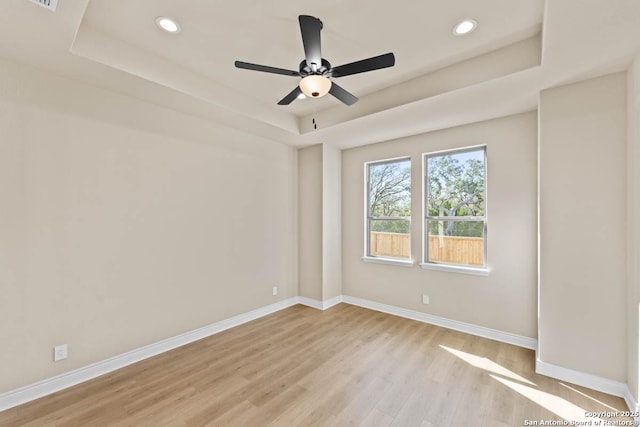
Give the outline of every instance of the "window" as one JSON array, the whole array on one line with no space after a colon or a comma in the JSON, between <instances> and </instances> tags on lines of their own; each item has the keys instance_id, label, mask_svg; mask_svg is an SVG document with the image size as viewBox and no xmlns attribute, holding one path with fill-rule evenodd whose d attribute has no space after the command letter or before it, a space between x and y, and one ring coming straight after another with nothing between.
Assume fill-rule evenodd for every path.
<instances>
[{"instance_id":1,"label":"window","mask_svg":"<svg viewBox=\"0 0 640 427\"><path fill-rule=\"evenodd\" d=\"M367 199L366 204L366 256L410 261L411 174L410 169L411 163L409 158L402 158L366 164Z\"/></svg>"},{"instance_id":2,"label":"window","mask_svg":"<svg viewBox=\"0 0 640 427\"><path fill-rule=\"evenodd\" d=\"M486 231L487 227L486 214L486 147L476 147L467 149L424 155L425 175L425 189L424 262L423 266L427 267L439 264L478 268L486 268Z\"/></svg>"}]
</instances>

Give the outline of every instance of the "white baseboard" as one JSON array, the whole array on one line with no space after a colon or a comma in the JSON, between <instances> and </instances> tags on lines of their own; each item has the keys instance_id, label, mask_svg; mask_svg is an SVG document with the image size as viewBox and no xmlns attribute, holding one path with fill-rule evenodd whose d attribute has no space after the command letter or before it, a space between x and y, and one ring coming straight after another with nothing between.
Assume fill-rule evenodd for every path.
<instances>
[{"instance_id":1,"label":"white baseboard","mask_svg":"<svg viewBox=\"0 0 640 427\"><path fill-rule=\"evenodd\" d=\"M292 306L297 304L301 304L321 310L325 310L342 302L463 332L531 349L537 349L537 340L526 337L393 306L348 296L341 295L325 301L320 301L310 298L297 296L179 335L66 373L4 393L0 395L0 412L67 388L176 348ZM536 372L545 375L624 398L631 411L638 411L640 408L626 384L585 373L561 367L536 359Z\"/></svg>"},{"instance_id":2,"label":"white baseboard","mask_svg":"<svg viewBox=\"0 0 640 427\"><path fill-rule=\"evenodd\" d=\"M591 374L555 365L536 358L536 373L544 375L560 380L564 381L623 398L631 411L637 411L638 406L627 384Z\"/></svg>"},{"instance_id":3,"label":"white baseboard","mask_svg":"<svg viewBox=\"0 0 640 427\"><path fill-rule=\"evenodd\" d=\"M51 378L7 392L0 394L0 412L92 379L132 364L218 333L231 328L292 306L299 303L297 296L255 310L232 317L198 329L143 347L125 353Z\"/></svg>"},{"instance_id":4,"label":"white baseboard","mask_svg":"<svg viewBox=\"0 0 640 427\"><path fill-rule=\"evenodd\" d=\"M340 295L327 300L326 300L322 302L322 309L325 310L343 302L343 297L344 296Z\"/></svg>"},{"instance_id":5,"label":"white baseboard","mask_svg":"<svg viewBox=\"0 0 640 427\"><path fill-rule=\"evenodd\" d=\"M297 303L310 307L317 309L322 310L322 302L318 300L306 297L298 296L296 299Z\"/></svg>"},{"instance_id":6,"label":"white baseboard","mask_svg":"<svg viewBox=\"0 0 640 427\"><path fill-rule=\"evenodd\" d=\"M447 328L490 339L515 345L521 347L535 350L537 347L537 341L536 339L466 323L424 313L389 305L371 301L349 296L343 295L342 300L343 302L402 317Z\"/></svg>"},{"instance_id":7,"label":"white baseboard","mask_svg":"<svg viewBox=\"0 0 640 427\"><path fill-rule=\"evenodd\" d=\"M340 295L324 301L320 301L315 299L300 296L296 297L298 303L307 306L321 310L325 310L338 304L343 302L343 297L344 296Z\"/></svg>"},{"instance_id":8,"label":"white baseboard","mask_svg":"<svg viewBox=\"0 0 640 427\"><path fill-rule=\"evenodd\" d=\"M636 412L640 411L640 406L626 384L590 374L561 367L544 362L537 358L537 340L532 338L517 335L440 317L389 305L344 295L341 300L346 303L411 319L503 342L530 349L536 350L536 373L537 373L623 398L631 411ZM640 417L636 420L640 421Z\"/></svg>"},{"instance_id":9,"label":"white baseboard","mask_svg":"<svg viewBox=\"0 0 640 427\"><path fill-rule=\"evenodd\" d=\"M625 400L630 411L636 413L640 413L640 405L636 400L628 386L625 386L624 396L620 396ZM640 414L636 418L635 416L635 420L640 424Z\"/></svg>"}]
</instances>

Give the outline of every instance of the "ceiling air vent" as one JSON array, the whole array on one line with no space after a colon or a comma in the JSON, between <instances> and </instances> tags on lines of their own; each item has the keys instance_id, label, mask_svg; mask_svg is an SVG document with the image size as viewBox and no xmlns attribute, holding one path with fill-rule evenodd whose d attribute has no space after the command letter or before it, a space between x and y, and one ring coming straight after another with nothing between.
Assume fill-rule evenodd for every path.
<instances>
[{"instance_id":1,"label":"ceiling air vent","mask_svg":"<svg viewBox=\"0 0 640 427\"><path fill-rule=\"evenodd\" d=\"M54 12L56 11L58 0L28 0L33 3L37 4L50 10Z\"/></svg>"}]
</instances>

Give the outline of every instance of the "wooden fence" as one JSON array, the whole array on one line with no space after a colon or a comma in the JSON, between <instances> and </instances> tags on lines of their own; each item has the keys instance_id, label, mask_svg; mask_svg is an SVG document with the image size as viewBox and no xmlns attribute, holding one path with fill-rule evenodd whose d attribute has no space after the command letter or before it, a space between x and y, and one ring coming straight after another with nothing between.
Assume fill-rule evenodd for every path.
<instances>
[{"instance_id":1,"label":"wooden fence","mask_svg":"<svg viewBox=\"0 0 640 427\"><path fill-rule=\"evenodd\" d=\"M410 243L409 234L399 233L377 232L371 232L370 247L370 251L371 255L375 256L399 258L408 258L410 254Z\"/></svg>"},{"instance_id":2,"label":"wooden fence","mask_svg":"<svg viewBox=\"0 0 640 427\"><path fill-rule=\"evenodd\" d=\"M472 265L484 265L484 239L480 237L433 236L429 236L429 261L441 262ZM375 256L399 258L408 258L410 253L410 245L409 234L397 233L371 232L370 247L371 255Z\"/></svg>"}]
</instances>

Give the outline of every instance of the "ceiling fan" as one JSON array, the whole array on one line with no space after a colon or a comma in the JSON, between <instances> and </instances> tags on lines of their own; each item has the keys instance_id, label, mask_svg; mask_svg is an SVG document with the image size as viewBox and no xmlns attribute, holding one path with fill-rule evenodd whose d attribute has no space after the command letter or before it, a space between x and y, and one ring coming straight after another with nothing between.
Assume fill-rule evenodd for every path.
<instances>
[{"instance_id":1,"label":"ceiling fan","mask_svg":"<svg viewBox=\"0 0 640 427\"><path fill-rule=\"evenodd\" d=\"M298 86L278 102L279 105L288 105L302 94L314 98L321 97L329 93L347 105L352 105L359 99L335 83L331 79L394 66L395 58L393 52L334 67L321 56L321 44L320 33L323 27L322 22L316 17L305 15L299 15L299 21L305 54L305 59L300 63L299 71L295 71L239 61L235 61L235 66L238 68L302 78Z\"/></svg>"}]
</instances>

